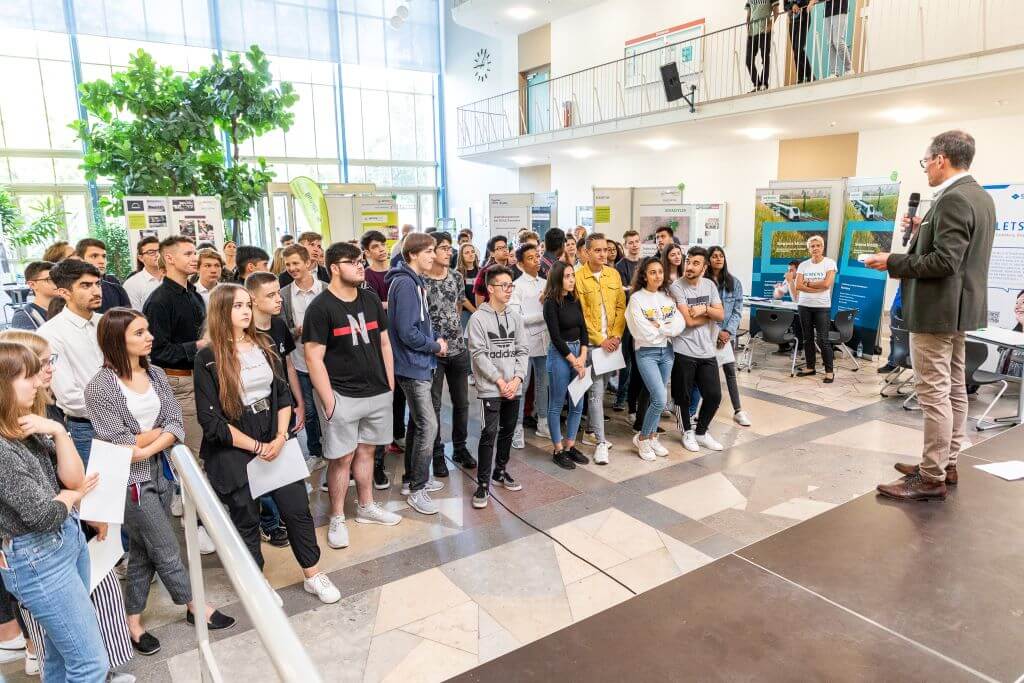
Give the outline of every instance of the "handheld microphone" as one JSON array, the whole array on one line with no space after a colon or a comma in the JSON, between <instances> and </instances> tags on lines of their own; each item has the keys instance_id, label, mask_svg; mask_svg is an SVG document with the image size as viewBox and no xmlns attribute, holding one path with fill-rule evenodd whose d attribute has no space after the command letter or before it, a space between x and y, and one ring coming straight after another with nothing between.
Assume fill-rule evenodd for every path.
<instances>
[{"instance_id":1,"label":"handheld microphone","mask_svg":"<svg viewBox=\"0 0 1024 683\"><path fill-rule=\"evenodd\" d=\"M916 215L920 202L920 193L914 192L909 195L907 216L909 221L904 231L902 241L903 247L907 247L913 232L913 220Z\"/></svg>"}]
</instances>

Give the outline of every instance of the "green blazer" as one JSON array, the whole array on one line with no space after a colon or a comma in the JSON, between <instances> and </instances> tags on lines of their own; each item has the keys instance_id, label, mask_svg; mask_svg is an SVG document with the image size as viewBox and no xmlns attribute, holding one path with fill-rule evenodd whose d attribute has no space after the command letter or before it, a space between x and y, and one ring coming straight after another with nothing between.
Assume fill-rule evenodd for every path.
<instances>
[{"instance_id":1,"label":"green blazer","mask_svg":"<svg viewBox=\"0 0 1024 683\"><path fill-rule=\"evenodd\" d=\"M950 333L975 330L986 326L988 322L987 290L989 264L996 223L994 203L990 195L969 175L951 184L932 204L906 254L891 254L888 261L888 274L903 281L903 313L909 331L920 333Z\"/></svg>"}]
</instances>

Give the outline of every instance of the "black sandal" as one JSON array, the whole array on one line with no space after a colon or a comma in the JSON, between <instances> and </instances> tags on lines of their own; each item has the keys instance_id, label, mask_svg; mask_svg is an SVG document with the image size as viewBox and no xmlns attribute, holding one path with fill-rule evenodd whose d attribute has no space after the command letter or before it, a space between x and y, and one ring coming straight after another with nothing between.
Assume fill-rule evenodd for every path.
<instances>
[{"instance_id":1,"label":"black sandal","mask_svg":"<svg viewBox=\"0 0 1024 683\"><path fill-rule=\"evenodd\" d=\"M805 369L797 372L797 377L804 377L816 375L816 369Z\"/></svg>"},{"instance_id":2,"label":"black sandal","mask_svg":"<svg viewBox=\"0 0 1024 683\"><path fill-rule=\"evenodd\" d=\"M826 375L823 381L823 383L830 384L834 382L834 372L832 373L826 373Z\"/></svg>"}]
</instances>

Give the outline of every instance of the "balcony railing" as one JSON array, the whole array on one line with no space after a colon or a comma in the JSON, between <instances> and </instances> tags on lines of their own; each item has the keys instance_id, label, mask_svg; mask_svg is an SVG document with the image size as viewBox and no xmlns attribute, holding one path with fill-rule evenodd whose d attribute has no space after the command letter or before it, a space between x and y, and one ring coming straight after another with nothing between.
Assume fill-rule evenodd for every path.
<instances>
[{"instance_id":1,"label":"balcony railing","mask_svg":"<svg viewBox=\"0 0 1024 683\"><path fill-rule=\"evenodd\" d=\"M723 29L465 105L458 109L458 147L462 149L535 135L690 107L684 100L667 101L660 71L662 65L676 61L685 94L694 85L698 106L755 93L755 85L748 58L753 47L755 75L766 69L768 91L801 84L790 36L801 29L801 21L783 13L762 36L751 38L746 23ZM829 21L825 20L822 3L811 12L805 25L806 47L795 52L806 57L811 82L828 78L841 78L1002 50L1024 44L1024 11L1019 0L871 0L869 4L850 0L851 14L845 36L852 68L846 69L842 48Z\"/></svg>"}]
</instances>

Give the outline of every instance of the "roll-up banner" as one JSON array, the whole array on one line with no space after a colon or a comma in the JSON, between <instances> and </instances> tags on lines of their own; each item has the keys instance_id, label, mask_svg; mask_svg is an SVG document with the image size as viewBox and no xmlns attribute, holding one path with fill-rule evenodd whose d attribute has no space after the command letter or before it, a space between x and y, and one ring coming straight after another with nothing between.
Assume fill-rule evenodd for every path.
<instances>
[{"instance_id":1,"label":"roll-up banner","mask_svg":"<svg viewBox=\"0 0 1024 683\"><path fill-rule=\"evenodd\" d=\"M624 232L632 227L633 188L593 188L593 231L605 234L609 239L621 240Z\"/></svg>"},{"instance_id":2,"label":"roll-up banner","mask_svg":"<svg viewBox=\"0 0 1024 683\"><path fill-rule=\"evenodd\" d=\"M900 184L887 179L875 178L850 178L847 182L844 209L844 222L840 250L837 260L838 272L833 290L831 315L834 320L838 311L856 309L854 334L848 345L860 355L873 356L878 342L879 326L883 309L887 277L887 273L869 269L857 259L861 255L892 251L894 231Z\"/></svg>"},{"instance_id":3,"label":"roll-up banner","mask_svg":"<svg viewBox=\"0 0 1024 683\"><path fill-rule=\"evenodd\" d=\"M989 268L988 297L988 321L990 326L1019 330L1024 329L1024 184L992 185L984 187L994 199L997 219L992 253Z\"/></svg>"},{"instance_id":4,"label":"roll-up banner","mask_svg":"<svg viewBox=\"0 0 1024 683\"><path fill-rule=\"evenodd\" d=\"M646 256L656 255L656 231L659 227L666 226L672 228L674 235L683 246L690 243L692 207L683 203L683 191L676 187L652 187L648 188L634 188L632 227L640 233L642 254Z\"/></svg>"},{"instance_id":5,"label":"roll-up banner","mask_svg":"<svg viewBox=\"0 0 1024 683\"><path fill-rule=\"evenodd\" d=\"M804 187L770 188L756 190L753 264L750 296L771 298L776 285L783 281L790 261L803 261L810 257L805 243L811 237L816 235L825 239L828 254L829 215L831 204L831 186L810 184Z\"/></svg>"},{"instance_id":6,"label":"roll-up banner","mask_svg":"<svg viewBox=\"0 0 1024 683\"><path fill-rule=\"evenodd\" d=\"M517 232L521 229L532 229L531 216L534 195L530 193L520 193L518 194L493 194L489 196L489 225L491 238L498 235L506 237L510 244L514 241Z\"/></svg>"},{"instance_id":7,"label":"roll-up banner","mask_svg":"<svg viewBox=\"0 0 1024 683\"><path fill-rule=\"evenodd\" d=\"M557 213L558 195L557 191L548 193L534 193L532 201L530 217L531 225L531 229L539 235L542 240L547 231L553 225L557 225Z\"/></svg>"}]
</instances>

